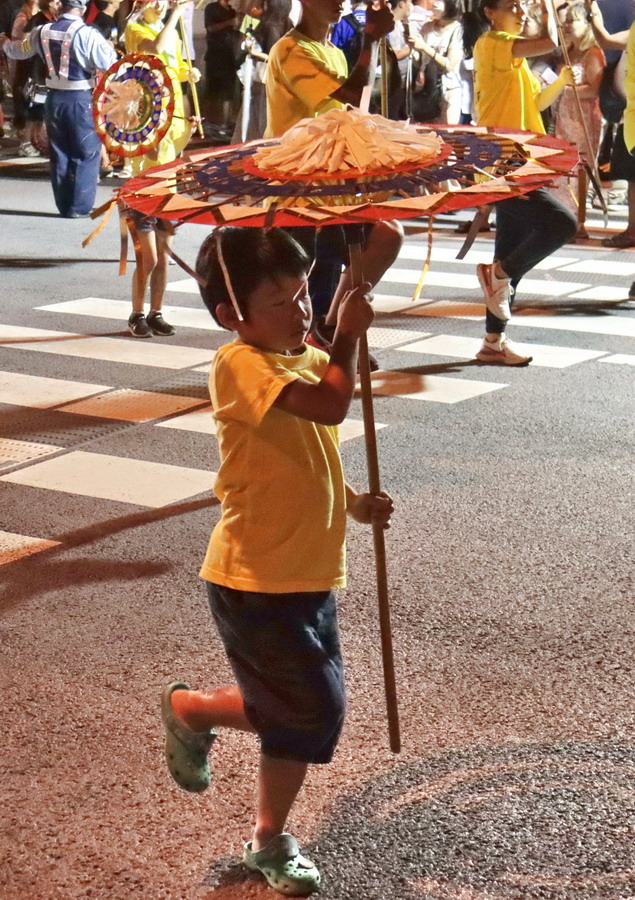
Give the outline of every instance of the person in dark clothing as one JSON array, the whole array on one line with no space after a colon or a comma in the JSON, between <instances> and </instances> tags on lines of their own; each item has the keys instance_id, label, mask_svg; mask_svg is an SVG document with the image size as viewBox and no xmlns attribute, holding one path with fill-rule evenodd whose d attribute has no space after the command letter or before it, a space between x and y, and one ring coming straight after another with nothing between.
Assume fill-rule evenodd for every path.
<instances>
[{"instance_id":1,"label":"person in dark clothing","mask_svg":"<svg viewBox=\"0 0 635 900\"><path fill-rule=\"evenodd\" d=\"M210 119L225 129L229 129L238 86L236 48L237 42L240 38L237 28L237 12L232 8L230 0L215 0L206 6L204 16L207 46L205 59L206 73L206 91L210 104Z\"/></svg>"},{"instance_id":2,"label":"person in dark clothing","mask_svg":"<svg viewBox=\"0 0 635 900\"><path fill-rule=\"evenodd\" d=\"M5 41L3 48L8 57L26 60L38 55L47 63L47 92L44 115L51 147L51 180L56 204L61 216L69 219L89 216L95 200L100 161L101 143L95 131L92 114L92 89L96 71L108 69L116 59L116 51L97 31L83 23L84 0L64 0L60 18L56 21L36 28L27 35L24 41Z\"/></svg>"}]
</instances>

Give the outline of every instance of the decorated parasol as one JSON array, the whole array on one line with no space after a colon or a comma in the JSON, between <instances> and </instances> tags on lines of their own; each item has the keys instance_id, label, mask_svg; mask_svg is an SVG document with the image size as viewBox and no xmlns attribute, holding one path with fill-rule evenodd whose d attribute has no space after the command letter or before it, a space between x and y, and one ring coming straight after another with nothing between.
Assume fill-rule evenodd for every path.
<instances>
[{"instance_id":1,"label":"decorated parasol","mask_svg":"<svg viewBox=\"0 0 635 900\"><path fill-rule=\"evenodd\" d=\"M97 133L109 152L119 156L130 157L141 156L153 150L166 134L171 125L174 109L174 94L170 77L163 62L158 57L144 53L131 53L117 60L103 75L93 93L93 116Z\"/></svg>"},{"instance_id":2,"label":"decorated parasol","mask_svg":"<svg viewBox=\"0 0 635 900\"><path fill-rule=\"evenodd\" d=\"M210 226L276 227L349 225L425 216L432 218L438 213L490 204L526 193L569 173L579 161L576 149L552 136L468 126L414 126L351 110L332 110L314 119L303 120L279 138L190 153L175 162L145 171L118 191L118 197L129 206L149 216L168 219L177 223L198 223ZM382 652L390 747L399 753L400 741L384 535L380 525L373 528ZM375 494L381 490L367 340L360 341L360 376L370 491ZM350 245L352 285L364 281L360 268L361 244ZM429 262L432 230L427 253Z\"/></svg>"}]
</instances>

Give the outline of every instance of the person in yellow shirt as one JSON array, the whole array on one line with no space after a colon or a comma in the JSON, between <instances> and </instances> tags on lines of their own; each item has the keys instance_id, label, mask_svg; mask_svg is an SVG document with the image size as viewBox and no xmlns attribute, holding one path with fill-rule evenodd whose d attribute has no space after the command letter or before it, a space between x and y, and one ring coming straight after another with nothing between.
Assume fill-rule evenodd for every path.
<instances>
[{"instance_id":1,"label":"person in yellow shirt","mask_svg":"<svg viewBox=\"0 0 635 900\"><path fill-rule=\"evenodd\" d=\"M167 0L137 0L132 16L124 32L126 53L138 52L151 54L160 58L166 66L174 94L174 114L169 130L154 150L142 156L132 158L132 172L136 175L148 168L171 162L179 156L189 141L195 127L195 119L187 117L181 82L188 81L195 83L200 79L199 69L188 67L183 58L180 38L177 32L177 25L187 0L172 0L168 21L163 21L168 9ZM128 321L128 328L133 337L172 336L176 330L162 316L162 305L168 277L169 251L171 246L173 230L169 222L146 216L127 208L124 214L134 231L135 237L140 249L140 262L134 270L132 282L132 311ZM150 291L150 309L146 318L144 310L145 295L149 284Z\"/></svg>"},{"instance_id":2,"label":"person in yellow shirt","mask_svg":"<svg viewBox=\"0 0 635 900\"><path fill-rule=\"evenodd\" d=\"M330 763L342 728L345 708L344 680L333 589L345 585L345 514L360 522L388 527L393 507L388 494L358 494L344 482L336 426L344 420L354 392L359 338L374 319L365 284L342 300L330 358L304 342L311 323L311 306L307 291L308 256L283 229L216 228L202 245L197 262L203 300L217 323L237 333L237 339L218 350L210 374L210 387L221 460L215 491L221 503L221 517L212 535L201 573L207 584L209 603L237 683L209 692L191 690L185 682L172 682L163 689L162 706L168 770L179 786L194 793L207 789L211 778L208 756L219 726L257 734L261 747L256 818L252 839L244 847L244 861L251 870L260 871L275 890L288 895L306 895L318 889L321 877L315 865L301 855L296 839L284 831L289 811L303 783L309 765Z\"/></svg>"},{"instance_id":3,"label":"person in yellow shirt","mask_svg":"<svg viewBox=\"0 0 635 900\"><path fill-rule=\"evenodd\" d=\"M346 105L359 106L363 89L369 83L373 45L394 28L393 13L384 2L368 7L359 59L349 75L345 54L330 41L329 34L333 25L339 21L343 7L341 0L301 0L301 15L298 24L274 45L269 54L266 79L267 109L266 137L278 137L302 119L314 117L334 108L342 108ZM373 287L396 259L403 240L403 230L398 222L383 222L373 226L332 226L319 230L316 235L306 228L294 229L292 233L316 259L309 286L315 315L311 338L328 351L334 331L339 303L351 286L349 269L342 270L348 263L348 243L363 242L362 267L365 277Z\"/></svg>"},{"instance_id":4,"label":"person in yellow shirt","mask_svg":"<svg viewBox=\"0 0 635 900\"><path fill-rule=\"evenodd\" d=\"M533 358L519 352L506 337L505 331L518 283L527 272L573 237L577 230L577 218L544 187L525 195L496 203L496 237L493 263L477 265L477 273L484 295L486 310L486 335L476 357L480 362L515 366L526 366ZM492 29L480 36L474 47L475 101L477 125L545 133L540 111L551 105L567 84L574 82L571 70L565 66L555 82L542 90L527 62L527 57L544 55L556 48L550 37L521 38L525 15L521 0L481 0L480 11Z\"/></svg>"}]
</instances>

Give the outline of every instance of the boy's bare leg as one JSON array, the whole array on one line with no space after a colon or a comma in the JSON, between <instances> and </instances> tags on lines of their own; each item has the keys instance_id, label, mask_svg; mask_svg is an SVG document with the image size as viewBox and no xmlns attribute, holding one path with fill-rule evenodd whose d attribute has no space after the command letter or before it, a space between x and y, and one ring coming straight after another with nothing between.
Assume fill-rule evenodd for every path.
<instances>
[{"instance_id":1,"label":"boy's bare leg","mask_svg":"<svg viewBox=\"0 0 635 900\"><path fill-rule=\"evenodd\" d=\"M258 783L258 803L256 821L253 835L252 850L257 851L263 848L274 837L284 832L288 815L304 781L308 767L307 763L271 757L261 754Z\"/></svg>"},{"instance_id":2,"label":"boy's bare leg","mask_svg":"<svg viewBox=\"0 0 635 900\"><path fill-rule=\"evenodd\" d=\"M209 692L186 690L174 690L171 695L172 712L188 727L195 732L207 731L216 727L225 727L253 733L254 729L245 715L243 698L237 686L232 685Z\"/></svg>"},{"instance_id":3,"label":"boy's bare leg","mask_svg":"<svg viewBox=\"0 0 635 900\"><path fill-rule=\"evenodd\" d=\"M399 222L379 222L371 231L362 253L362 262L363 280L370 283L373 288L396 259L403 242L403 229ZM337 321L337 311L343 297L352 287L349 266L343 272L325 320L327 325L335 325Z\"/></svg>"},{"instance_id":4,"label":"boy's bare leg","mask_svg":"<svg viewBox=\"0 0 635 900\"><path fill-rule=\"evenodd\" d=\"M148 282L152 275L157 264L157 247L154 233L138 232L138 238L140 246L140 262L135 269L132 280L132 307L133 313L144 313L144 300Z\"/></svg>"},{"instance_id":5,"label":"boy's bare leg","mask_svg":"<svg viewBox=\"0 0 635 900\"><path fill-rule=\"evenodd\" d=\"M169 256L167 251L171 247L173 236L165 231L157 230L156 235L156 249L157 260L150 279L150 305L151 311L161 311L168 280L169 266Z\"/></svg>"},{"instance_id":6,"label":"boy's bare leg","mask_svg":"<svg viewBox=\"0 0 635 900\"><path fill-rule=\"evenodd\" d=\"M256 851L262 848L274 837L283 832L289 812L304 781L308 767L306 763L270 757L262 754L260 760L258 787L258 802L252 849ZM217 727L225 727L253 733L254 729L245 715L243 698L237 686L233 685L210 692L174 690L171 695L172 712L193 731L202 732Z\"/></svg>"}]
</instances>

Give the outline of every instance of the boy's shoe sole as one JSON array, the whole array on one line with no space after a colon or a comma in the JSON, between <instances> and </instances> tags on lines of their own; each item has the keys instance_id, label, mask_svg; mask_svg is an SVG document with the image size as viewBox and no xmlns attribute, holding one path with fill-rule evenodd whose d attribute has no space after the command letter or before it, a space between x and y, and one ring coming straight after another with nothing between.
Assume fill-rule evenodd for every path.
<instances>
[{"instance_id":1,"label":"boy's shoe sole","mask_svg":"<svg viewBox=\"0 0 635 900\"><path fill-rule=\"evenodd\" d=\"M307 896L318 889L321 879L319 871L315 865L301 855L296 839L291 834L283 833L273 838L261 851L253 851L251 841L244 845L243 861L250 870L260 872L265 878L270 887L278 892L287 896Z\"/></svg>"},{"instance_id":2,"label":"boy's shoe sole","mask_svg":"<svg viewBox=\"0 0 635 900\"><path fill-rule=\"evenodd\" d=\"M194 732L178 719L172 711L171 696L175 690L189 690L189 686L181 682L172 682L164 687L161 696L161 716L166 736L165 751L166 761L170 774L179 787L189 792L199 793L208 788L211 782L211 772L208 759L209 752L217 736L215 731Z\"/></svg>"}]
</instances>

